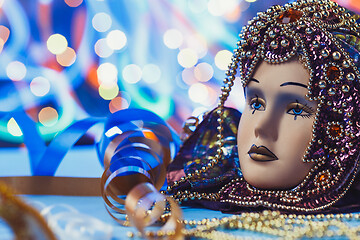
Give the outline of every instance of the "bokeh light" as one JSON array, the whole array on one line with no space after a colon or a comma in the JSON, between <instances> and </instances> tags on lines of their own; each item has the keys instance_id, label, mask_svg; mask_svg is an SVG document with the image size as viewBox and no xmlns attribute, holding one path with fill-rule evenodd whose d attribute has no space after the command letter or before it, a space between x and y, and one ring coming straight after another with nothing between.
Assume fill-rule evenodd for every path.
<instances>
[{"instance_id":1,"label":"bokeh light","mask_svg":"<svg viewBox=\"0 0 360 240\"><path fill-rule=\"evenodd\" d=\"M197 82L197 80L194 74L194 68L187 68L183 70L181 75L182 79L186 84L190 86L195 83Z\"/></svg>"},{"instance_id":2,"label":"bokeh light","mask_svg":"<svg viewBox=\"0 0 360 240\"><path fill-rule=\"evenodd\" d=\"M96 42L94 47L95 51L95 52L99 57L106 58L112 55L114 51L112 48L110 48L107 42L106 38L101 38L103 39L100 39Z\"/></svg>"},{"instance_id":3,"label":"bokeh light","mask_svg":"<svg viewBox=\"0 0 360 240\"><path fill-rule=\"evenodd\" d=\"M114 98L118 95L119 91L119 89L118 85L115 84L111 86L105 84L101 84L98 90L101 97L106 100L110 100Z\"/></svg>"},{"instance_id":4,"label":"bokeh light","mask_svg":"<svg viewBox=\"0 0 360 240\"><path fill-rule=\"evenodd\" d=\"M208 3L208 10L212 15L217 16L221 16L228 13L232 11L238 6L239 2L239 0L225 0L227 1L219 0L210 0Z\"/></svg>"},{"instance_id":5,"label":"bokeh light","mask_svg":"<svg viewBox=\"0 0 360 240\"><path fill-rule=\"evenodd\" d=\"M51 107L45 107L41 109L38 115L39 122L43 125L47 127L55 126L58 121L58 114L57 110Z\"/></svg>"},{"instance_id":6,"label":"bokeh light","mask_svg":"<svg viewBox=\"0 0 360 240\"><path fill-rule=\"evenodd\" d=\"M67 5L71 7L77 7L84 1L82 0L64 0Z\"/></svg>"},{"instance_id":7,"label":"bokeh light","mask_svg":"<svg viewBox=\"0 0 360 240\"><path fill-rule=\"evenodd\" d=\"M157 65L153 64L149 64L145 65L142 71L142 77L145 82L149 84L151 84L155 83L159 81L161 77L161 71L159 67Z\"/></svg>"},{"instance_id":8,"label":"bokeh light","mask_svg":"<svg viewBox=\"0 0 360 240\"><path fill-rule=\"evenodd\" d=\"M14 62L11 62L7 65L6 70L7 75L11 80L15 81L19 81L23 79L26 75L27 70L25 66L22 62L16 61L12 61Z\"/></svg>"},{"instance_id":9,"label":"bokeh light","mask_svg":"<svg viewBox=\"0 0 360 240\"><path fill-rule=\"evenodd\" d=\"M64 52L67 48L68 47L68 43L66 39L63 35L59 34L54 34L50 36L47 41L47 47L50 52L54 54L60 54Z\"/></svg>"},{"instance_id":10,"label":"bokeh light","mask_svg":"<svg viewBox=\"0 0 360 240\"><path fill-rule=\"evenodd\" d=\"M111 49L115 50L119 50L123 48L126 44L127 43L127 39L125 33L119 30L114 30L110 32L109 32L106 38L107 44Z\"/></svg>"},{"instance_id":11,"label":"bokeh light","mask_svg":"<svg viewBox=\"0 0 360 240\"><path fill-rule=\"evenodd\" d=\"M179 48L183 43L183 35L179 30L175 29L169 29L164 33L163 38L164 43L168 48L173 49Z\"/></svg>"},{"instance_id":12,"label":"bokeh light","mask_svg":"<svg viewBox=\"0 0 360 240\"><path fill-rule=\"evenodd\" d=\"M17 136L22 136L23 134L15 119L13 118L12 118L8 121L7 126L7 130L11 135L15 136L19 137Z\"/></svg>"},{"instance_id":13,"label":"bokeh light","mask_svg":"<svg viewBox=\"0 0 360 240\"><path fill-rule=\"evenodd\" d=\"M198 59L198 57L196 53L193 49L189 48L185 48L187 49L182 49L179 53L177 57L178 61L181 66L185 68L189 68L193 66L197 63Z\"/></svg>"},{"instance_id":14,"label":"bokeh light","mask_svg":"<svg viewBox=\"0 0 360 240\"><path fill-rule=\"evenodd\" d=\"M218 52L215 57L215 65L221 70L227 70L228 66L231 62L232 54L233 56L232 52L231 52L227 50L222 50Z\"/></svg>"},{"instance_id":15,"label":"bokeh light","mask_svg":"<svg viewBox=\"0 0 360 240\"><path fill-rule=\"evenodd\" d=\"M99 32L105 32L109 30L112 24L112 20L110 16L107 13L102 12L95 14L95 15L92 20L92 25L95 30Z\"/></svg>"},{"instance_id":16,"label":"bokeh light","mask_svg":"<svg viewBox=\"0 0 360 240\"><path fill-rule=\"evenodd\" d=\"M56 55L56 59L59 64L65 67L71 66L75 61L76 59L76 54L74 50L72 48L68 47L67 48L63 53Z\"/></svg>"},{"instance_id":17,"label":"bokeh light","mask_svg":"<svg viewBox=\"0 0 360 240\"><path fill-rule=\"evenodd\" d=\"M104 63L100 65L97 70L97 74L99 83L100 86L101 84L104 88L106 86L111 88L112 87L117 84L117 79L118 71L115 65L111 63Z\"/></svg>"},{"instance_id":18,"label":"bokeh light","mask_svg":"<svg viewBox=\"0 0 360 240\"><path fill-rule=\"evenodd\" d=\"M189 9L194 13L197 14L203 13L207 8L207 4L208 0L197 0L195 1L189 1L187 2L188 4Z\"/></svg>"},{"instance_id":19,"label":"bokeh light","mask_svg":"<svg viewBox=\"0 0 360 240\"><path fill-rule=\"evenodd\" d=\"M6 27L2 25L0 25L0 37L3 41L5 43L8 39L10 32L10 30Z\"/></svg>"},{"instance_id":20,"label":"bokeh light","mask_svg":"<svg viewBox=\"0 0 360 240\"><path fill-rule=\"evenodd\" d=\"M209 81L213 76L214 72L214 71L211 65L205 62L201 63L199 63L194 69L194 75L198 81L205 82Z\"/></svg>"},{"instance_id":21,"label":"bokeh light","mask_svg":"<svg viewBox=\"0 0 360 240\"><path fill-rule=\"evenodd\" d=\"M208 50L207 43L203 36L202 36L199 34L193 34L186 37L186 44L190 49L194 50L196 54L199 59L204 57L205 56L206 56Z\"/></svg>"},{"instance_id":22,"label":"bokeh light","mask_svg":"<svg viewBox=\"0 0 360 240\"><path fill-rule=\"evenodd\" d=\"M0 54L2 52L5 42L4 43L3 39L0 38Z\"/></svg>"},{"instance_id":23,"label":"bokeh light","mask_svg":"<svg viewBox=\"0 0 360 240\"><path fill-rule=\"evenodd\" d=\"M121 97L116 97L112 99L109 104L109 109L111 113L113 113L120 110L125 109L129 107L129 103L125 98Z\"/></svg>"},{"instance_id":24,"label":"bokeh light","mask_svg":"<svg viewBox=\"0 0 360 240\"><path fill-rule=\"evenodd\" d=\"M30 85L30 89L32 93L36 96L42 97L43 96L47 94L50 90L50 84L49 80L44 77L40 76L39 77L35 77L31 82Z\"/></svg>"},{"instance_id":25,"label":"bokeh light","mask_svg":"<svg viewBox=\"0 0 360 240\"><path fill-rule=\"evenodd\" d=\"M196 83L192 85L191 85L188 91L189 96L192 101L198 103L200 103L204 101L208 98L209 94L207 86L201 83Z\"/></svg>"},{"instance_id":26,"label":"bokeh light","mask_svg":"<svg viewBox=\"0 0 360 240\"><path fill-rule=\"evenodd\" d=\"M196 116L197 117L206 112L210 110L206 107L200 106L202 107L198 107L194 109L191 115L194 116Z\"/></svg>"},{"instance_id":27,"label":"bokeh light","mask_svg":"<svg viewBox=\"0 0 360 240\"><path fill-rule=\"evenodd\" d=\"M4 94L0 99L4 114L9 117L0 124L0 142L5 141L20 143L22 139L10 134L7 129L8 119L12 118L12 111L22 107L34 119L38 119L39 110L50 106L58 113L56 125L48 127L39 122L35 123L44 140L50 141L58 131L62 130L76 119L95 116L107 116L109 112L114 112L127 107L140 107L153 111L166 120L176 131L180 130L184 120L194 113L208 111L216 105L220 88L230 61L241 28L255 13L275 4L283 4L289 0L274 0L253 2L253 0L209 0L161 1L154 5L146 1L114 1L96 0L92 1L76 0L39 0L37 4L30 4L28 0L6 1L1 11L2 15L0 22L0 59L3 69L0 73L2 80L22 81L9 88L9 94ZM230 95L226 104L240 109L236 103L243 101L243 97ZM346 4L355 8L356 3L352 0ZM232 92L242 90L234 85ZM5 93L8 87L3 84ZM4 0L0 0L1 7Z\"/></svg>"},{"instance_id":28,"label":"bokeh light","mask_svg":"<svg viewBox=\"0 0 360 240\"><path fill-rule=\"evenodd\" d=\"M123 79L127 82L133 84L134 84L141 80L142 76L142 71L140 67L138 65L134 64L130 64L130 65L125 66L122 72Z\"/></svg>"}]
</instances>

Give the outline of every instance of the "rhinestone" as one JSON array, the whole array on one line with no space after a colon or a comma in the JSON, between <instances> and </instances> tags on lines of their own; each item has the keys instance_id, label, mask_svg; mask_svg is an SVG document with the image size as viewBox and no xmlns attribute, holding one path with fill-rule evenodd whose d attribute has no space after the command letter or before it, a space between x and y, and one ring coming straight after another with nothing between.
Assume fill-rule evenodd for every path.
<instances>
[{"instance_id":1,"label":"rhinestone","mask_svg":"<svg viewBox=\"0 0 360 240\"><path fill-rule=\"evenodd\" d=\"M307 28L306 27L305 32L310 35L311 33L312 35L312 29L311 28Z\"/></svg>"},{"instance_id":2,"label":"rhinestone","mask_svg":"<svg viewBox=\"0 0 360 240\"><path fill-rule=\"evenodd\" d=\"M278 44L275 40L271 42L270 45L273 49L274 49L278 48Z\"/></svg>"},{"instance_id":3,"label":"rhinestone","mask_svg":"<svg viewBox=\"0 0 360 240\"><path fill-rule=\"evenodd\" d=\"M260 39L258 36L256 36L253 38L253 42L256 44L259 43Z\"/></svg>"},{"instance_id":4,"label":"rhinestone","mask_svg":"<svg viewBox=\"0 0 360 240\"><path fill-rule=\"evenodd\" d=\"M247 51L246 56L248 58L252 58L256 55L251 51Z\"/></svg>"},{"instance_id":5,"label":"rhinestone","mask_svg":"<svg viewBox=\"0 0 360 240\"><path fill-rule=\"evenodd\" d=\"M351 73L347 74L346 78L350 81L356 80L355 79L355 74L354 73Z\"/></svg>"},{"instance_id":6,"label":"rhinestone","mask_svg":"<svg viewBox=\"0 0 360 240\"><path fill-rule=\"evenodd\" d=\"M342 64L343 67L345 68L349 68L350 66L349 62L348 61L344 61Z\"/></svg>"},{"instance_id":7,"label":"rhinestone","mask_svg":"<svg viewBox=\"0 0 360 240\"><path fill-rule=\"evenodd\" d=\"M321 52L321 55L324 57L328 57L329 55L329 51L327 49L323 49Z\"/></svg>"},{"instance_id":8,"label":"rhinestone","mask_svg":"<svg viewBox=\"0 0 360 240\"><path fill-rule=\"evenodd\" d=\"M256 26L260 28L264 27L264 23L262 21L258 21L256 24Z\"/></svg>"},{"instance_id":9,"label":"rhinestone","mask_svg":"<svg viewBox=\"0 0 360 240\"><path fill-rule=\"evenodd\" d=\"M337 137L341 135L341 127L337 124L333 125L332 125L329 130L329 134L333 137Z\"/></svg>"},{"instance_id":10,"label":"rhinestone","mask_svg":"<svg viewBox=\"0 0 360 240\"><path fill-rule=\"evenodd\" d=\"M331 66L327 69L326 74L329 80L334 81L338 80L340 77L340 69L338 67L334 66Z\"/></svg>"},{"instance_id":11,"label":"rhinestone","mask_svg":"<svg viewBox=\"0 0 360 240\"><path fill-rule=\"evenodd\" d=\"M326 86L326 82L324 81L320 81L319 83L319 87L322 89L324 89Z\"/></svg>"},{"instance_id":12,"label":"rhinestone","mask_svg":"<svg viewBox=\"0 0 360 240\"><path fill-rule=\"evenodd\" d=\"M316 177L315 182L315 184L316 182L319 186L320 184L323 185L329 182L331 178L331 177L330 173L326 171L327 172L323 172L318 175L318 177Z\"/></svg>"},{"instance_id":13,"label":"rhinestone","mask_svg":"<svg viewBox=\"0 0 360 240\"><path fill-rule=\"evenodd\" d=\"M272 30L269 32L269 36L272 38L275 38L276 37L276 33Z\"/></svg>"},{"instance_id":14,"label":"rhinestone","mask_svg":"<svg viewBox=\"0 0 360 240\"><path fill-rule=\"evenodd\" d=\"M331 88L328 90L328 94L331 95L335 95L336 92L334 88Z\"/></svg>"},{"instance_id":15,"label":"rhinestone","mask_svg":"<svg viewBox=\"0 0 360 240\"><path fill-rule=\"evenodd\" d=\"M314 48L318 48L319 46L319 42L314 40L312 43L312 44Z\"/></svg>"},{"instance_id":16,"label":"rhinestone","mask_svg":"<svg viewBox=\"0 0 360 240\"><path fill-rule=\"evenodd\" d=\"M284 47L288 47L290 44L289 40L285 39L284 38L281 42L281 45Z\"/></svg>"},{"instance_id":17,"label":"rhinestone","mask_svg":"<svg viewBox=\"0 0 360 240\"><path fill-rule=\"evenodd\" d=\"M329 17L329 12L325 11L322 12L323 17L325 17L325 18Z\"/></svg>"},{"instance_id":18,"label":"rhinestone","mask_svg":"<svg viewBox=\"0 0 360 240\"><path fill-rule=\"evenodd\" d=\"M341 56L340 52L337 51L332 54L334 60L338 60L342 57Z\"/></svg>"},{"instance_id":19,"label":"rhinestone","mask_svg":"<svg viewBox=\"0 0 360 240\"><path fill-rule=\"evenodd\" d=\"M288 23L292 23L297 21L302 17L303 13L301 11L292 9L290 9L284 12L276 19L278 23L284 24Z\"/></svg>"},{"instance_id":20,"label":"rhinestone","mask_svg":"<svg viewBox=\"0 0 360 240\"><path fill-rule=\"evenodd\" d=\"M317 12L315 12L314 15L315 18L320 18L318 19L322 18L322 17L321 13Z\"/></svg>"},{"instance_id":21,"label":"rhinestone","mask_svg":"<svg viewBox=\"0 0 360 240\"><path fill-rule=\"evenodd\" d=\"M342 87L342 91L345 93L349 92L350 88L348 85L343 85Z\"/></svg>"}]
</instances>

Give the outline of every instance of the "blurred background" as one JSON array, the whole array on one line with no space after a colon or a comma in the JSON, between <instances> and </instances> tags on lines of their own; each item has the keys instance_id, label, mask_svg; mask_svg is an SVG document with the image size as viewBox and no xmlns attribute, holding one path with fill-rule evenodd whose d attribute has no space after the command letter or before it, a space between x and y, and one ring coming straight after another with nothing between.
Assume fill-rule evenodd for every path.
<instances>
[{"instance_id":1,"label":"blurred background","mask_svg":"<svg viewBox=\"0 0 360 240\"><path fill-rule=\"evenodd\" d=\"M273 4L283 4L290 1L279 0L126 0L0 0L0 146L17 146L22 143L22 133L11 113L19 108L24 109L35 122L44 140L50 141L56 133L64 129L75 121L89 117L102 117L126 108L144 108L155 112L179 132L185 119L193 115L198 115L215 107L222 83L242 26L259 11L263 11ZM227 105L240 109L244 106L241 86L235 86ZM339 4L356 12L360 12L360 0L337 0Z\"/></svg>"}]
</instances>

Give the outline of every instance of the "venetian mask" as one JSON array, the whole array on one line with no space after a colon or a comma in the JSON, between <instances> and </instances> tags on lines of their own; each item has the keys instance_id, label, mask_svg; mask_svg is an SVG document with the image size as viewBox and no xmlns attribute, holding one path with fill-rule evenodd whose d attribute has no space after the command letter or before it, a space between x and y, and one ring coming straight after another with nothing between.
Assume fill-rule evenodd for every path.
<instances>
[{"instance_id":1,"label":"venetian mask","mask_svg":"<svg viewBox=\"0 0 360 240\"><path fill-rule=\"evenodd\" d=\"M330 1L301 0L284 6L274 6L254 18L243 30L238 49L234 51L233 62L227 74L226 86L221 97L221 107L228 96L238 70L244 87L249 89L250 99L243 115L245 124L240 123L238 144L246 144L244 151L239 145L240 162L243 167L244 178L237 179L223 189L224 201L240 206L265 206L277 209L287 209L301 211L316 211L333 205L349 190L358 172L360 123L358 114L360 105L359 100L359 31L358 16ZM287 131L280 129L287 116L273 121L265 133L264 127L246 129L246 125L255 125L262 121L266 125L267 118L265 108L268 104L259 95L274 88L280 89L282 82L296 82L306 85L307 89L303 97L308 99L306 105L312 104L310 109L314 119L303 125L304 134L289 122ZM308 81L283 79L284 75L276 77L276 73L267 72L275 77L269 80L262 70L266 65L274 65L274 70L288 63L296 56L308 74ZM260 134L265 138L270 136L278 138L278 146L272 141L262 140L279 152L279 156L272 156L270 149L258 149L262 142L255 137ZM295 109L284 108L285 113L299 113L304 103L295 99L291 100ZM242 131L254 131L252 140L242 138ZM294 163L282 168L280 161L283 156L289 161ZM267 88L260 91L251 89L262 84ZM298 134L298 147L292 140L293 134ZM268 157L261 162L261 152ZM276 99L271 99L269 109ZM278 130L275 135L268 132ZM283 149L289 153L280 154ZM288 179L288 183L280 183ZM255 146L251 147L251 140ZM285 140L281 141L282 134ZM293 70L295 75L297 70Z\"/></svg>"},{"instance_id":2,"label":"venetian mask","mask_svg":"<svg viewBox=\"0 0 360 240\"><path fill-rule=\"evenodd\" d=\"M194 201L211 208L233 211L243 207L264 207L276 210L299 212L313 212L327 209L340 201L354 187L354 182L359 174L360 124L359 78L360 37L359 16L350 12L332 1L299 0L284 6L273 6L265 12L261 12L244 27L225 78L218 108L206 118L206 123L200 126L183 146L178 155L168 169L169 193L179 201ZM235 138L234 127L236 113L224 107L235 81L239 76L247 94L247 104L240 121L238 133L238 151L241 167L237 159L237 153L232 146ZM206 133L215 126L217 133L215 137Z\"/></svg>"},{"instance_id":3,"label":"venetian mask","mask_svg":"<svg viewBox=\"0 0 360 240\"><path fill-rule=\"evenodd\" d=\"M311 139L317 101L311 101L305 96L308 90L307 86L310 76L306 69L305 69L297 59L279 64L271 64L264 61L259 64L257 68L245 89L246 103L241 118L238 130L237 142L240 164L242 172L246 181L252 186L263 189L289 189L299 184L305 177L314 165L314 163L303 163L302 158Z\"/></svg>"}]
</instances>

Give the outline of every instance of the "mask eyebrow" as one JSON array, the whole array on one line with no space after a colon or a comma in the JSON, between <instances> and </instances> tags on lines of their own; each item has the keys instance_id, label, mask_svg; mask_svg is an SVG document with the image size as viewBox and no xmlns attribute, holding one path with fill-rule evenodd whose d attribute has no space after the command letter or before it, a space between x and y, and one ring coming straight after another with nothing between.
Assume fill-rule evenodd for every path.
<instances>
[{"instance_id":1,"label":"mask eyebrow","mask_svg":"<svg viewBox=\"0 0 360 240\"><path fill-rule=\"evenodd\" d=\"M301 83L295 82L284 82L286 83L282 83L280 86L280 87L285 86L291 85L303 87L307 89L307 86Z\"/></svg>"},{"instance_id":2,"label":"mask eyebrow","mask_svg":"<svg viewBox=\"0 0 360 240\"><path fill-rule=\"evenodd\" d=\"M249 81L249 82L252 81L259 83L259 81L258 80L254 78L250 78Z\"/></svg>"}]
</instances>

